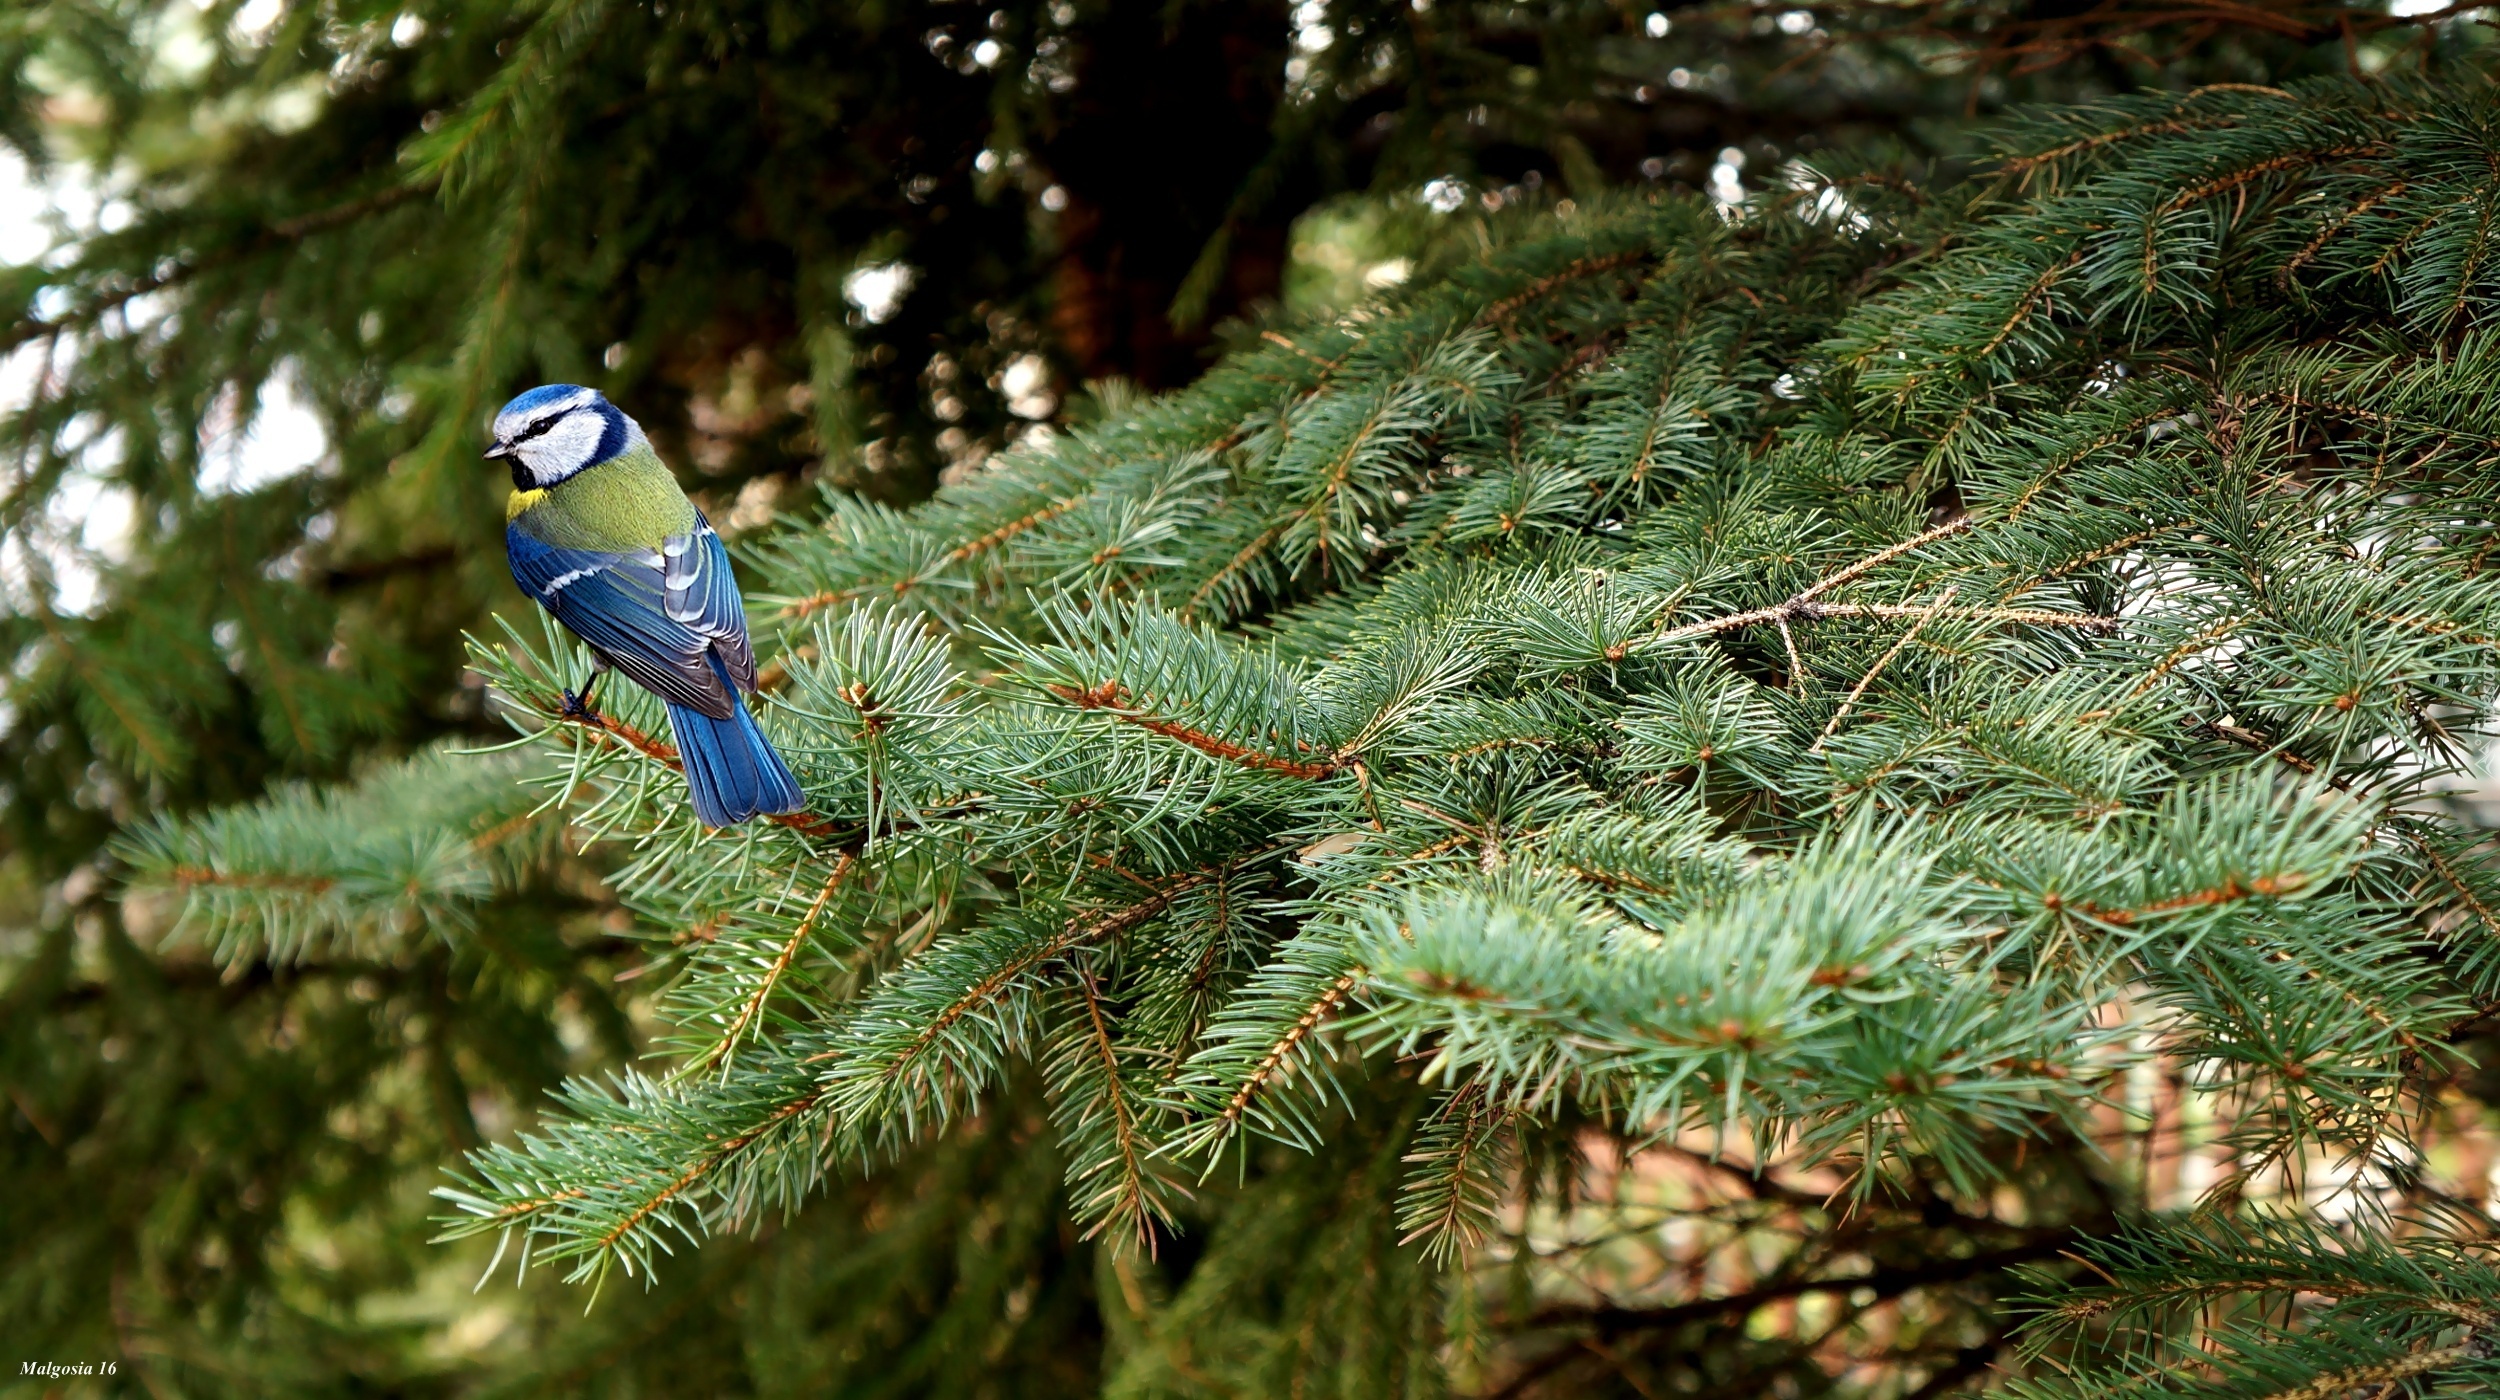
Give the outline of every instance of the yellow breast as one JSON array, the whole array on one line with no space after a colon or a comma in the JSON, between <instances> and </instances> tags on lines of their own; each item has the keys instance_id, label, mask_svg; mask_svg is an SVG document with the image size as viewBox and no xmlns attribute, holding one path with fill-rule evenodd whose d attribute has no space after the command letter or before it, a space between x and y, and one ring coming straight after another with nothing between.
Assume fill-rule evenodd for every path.
<instances>
[{"instance_id":1,"label":"yellow breast","mask_svg":"<svg viewBox=\"0 0 2500 1400\"><path fill-rule=\"evenodd\" d=\"M526 490L515 490L510 494L507 504L507 524L545 499L549 492L543 488Z\"/></svg>"}]
</instances>

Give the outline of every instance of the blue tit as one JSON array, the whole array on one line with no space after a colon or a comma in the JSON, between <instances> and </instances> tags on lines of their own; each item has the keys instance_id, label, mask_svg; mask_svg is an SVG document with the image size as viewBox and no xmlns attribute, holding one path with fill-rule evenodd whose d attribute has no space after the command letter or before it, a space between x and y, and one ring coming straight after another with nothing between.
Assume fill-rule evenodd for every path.
<instances>
[{"instance_id":1,"label":"blue tit","mask_svg":"<svg viewBox=\"0 0 2500 1400\"><path fill-rule=\"evenodd\" d=\"M709 826L727 828L759 814L799 812L806 804L800 786L740 699L756 689L756 668L738 588L725 545L676 482L636 423L594 389L559 383L532 389L511 400L497 415L486 459L507 461L514 485L507 509L507 542L512 573L521 587L594 652L602 670L617 670L665 702L695 812Z\"/></svg>"}]
</instances>

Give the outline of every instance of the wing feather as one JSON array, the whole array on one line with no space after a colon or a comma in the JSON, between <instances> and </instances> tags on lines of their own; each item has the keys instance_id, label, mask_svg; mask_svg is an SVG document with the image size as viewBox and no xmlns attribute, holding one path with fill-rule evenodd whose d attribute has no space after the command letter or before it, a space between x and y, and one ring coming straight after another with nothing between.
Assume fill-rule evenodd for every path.
<instances>
[{"instance_id":1,"label":"wing feather","mask_svg":"<svg viewBox=\"0 0 2500 1400\"><path fill-rule=\"evenodd\" d=\"M660 550L614 552L564 548L545 544L516 524L507 531L508 552L515 581L612 666L663 699L723 720L734 712L733 694L707 659L719 638L674 616L668 604L670 559ZM743 616L737 618L740 649L744 651ZM747 682L752 685L752 660L749 656Z\"/></svg>"},{"instance_id":2,"label":"wing feather","mask_svg":"<svg viewBox=\"0 0 2500 1400\"><path fill-rule=\"evenodd\" d=\"M698 511L694 530L662 542L664 609L671 620L710 640L735 684L744 691L755 690L756 667L748 637L742 601L726 545Z\"/></svg>"}]
</instances>

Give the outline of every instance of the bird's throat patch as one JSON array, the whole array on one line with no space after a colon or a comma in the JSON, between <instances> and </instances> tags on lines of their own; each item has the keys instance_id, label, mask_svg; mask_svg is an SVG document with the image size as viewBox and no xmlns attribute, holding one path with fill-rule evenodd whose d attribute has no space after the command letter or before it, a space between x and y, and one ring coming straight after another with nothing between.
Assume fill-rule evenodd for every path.
<instances>
[{"instance_id":1,"label":"bird's throat patch","mask_svg":"<svg viewBox=\"0 0 2500 1400\"><path fill-rule=\"evenodd\" d=\"M515 490L509 496L507 506L507 522L512 521L545 499L549 492L543 488L524 490Z\"/></svg>"}]
</instances>

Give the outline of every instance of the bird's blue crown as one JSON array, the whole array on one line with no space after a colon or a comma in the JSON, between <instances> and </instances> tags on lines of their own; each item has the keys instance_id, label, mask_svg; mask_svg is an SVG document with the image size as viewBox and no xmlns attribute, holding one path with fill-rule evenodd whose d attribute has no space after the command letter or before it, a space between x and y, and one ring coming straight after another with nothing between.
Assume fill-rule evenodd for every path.
<instances>
[{"instance_id":1,"label":"bird's blue crown","mask_svg":"<svg viewBox=\"0 0 2500 1400\"><path fill-rule=\"evenodd\" d=\"M639 426L595 389L577 385L553 384L530 389L507 402L493 423L494 445L486 455L491 459L508 460L516 489L544 488L618 456L643 439Z\"/></svg>"}]
</instances>

